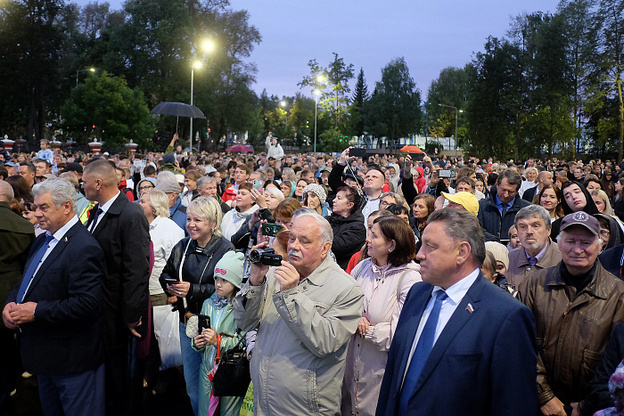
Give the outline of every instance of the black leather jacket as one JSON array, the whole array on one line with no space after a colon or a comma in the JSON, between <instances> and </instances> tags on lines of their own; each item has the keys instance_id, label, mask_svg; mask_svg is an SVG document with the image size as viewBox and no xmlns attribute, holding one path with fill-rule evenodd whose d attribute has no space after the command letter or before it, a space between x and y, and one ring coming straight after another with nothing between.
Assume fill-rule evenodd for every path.
<instances>
[{"instance_id":1,"label":"black leather jacket","mask_svg":"<svg viewBox=\"0 0 624 416\"><path fill-rule=\"evenodd\" d=\"M216 264L226 252L234 249L231 242L222 237L213 236L204 248L199 248L195 240L186 237L175 245L160 278L161 285L167 293L167 284L166 279L179 279L179 267L186 249L186 255L182 272L182 280L191 283L187 296L188 310L197 315L201 310L203 302L215 292L214 279L214 271ZM176 303L178 310L183 311L183 303L181 297Z\"/></svg>"}]
</instances>

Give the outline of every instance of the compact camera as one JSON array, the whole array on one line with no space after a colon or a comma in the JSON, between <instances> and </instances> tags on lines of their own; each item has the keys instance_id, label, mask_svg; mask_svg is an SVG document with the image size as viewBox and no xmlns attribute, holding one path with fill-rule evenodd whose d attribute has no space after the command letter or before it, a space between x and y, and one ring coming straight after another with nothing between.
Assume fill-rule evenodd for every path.
<instances>
[{"instance_id":1,"label":"compact camera","mask_svg":"<svg viewBox=\"0 0 624 416\"><path fill-rule=\"evenodd\" d=\"M261 227L262 233L265 236L269 236L273 237L276 236L279 231L283 229L283 226L275 223L263 223Z\"/></svg>"},{"instance_id":2,"label":"compact camera","mask_svg":"<svg viewBox=\"0 0 624 416\"><path fill-rule=\"evenodd\" d=\"M253 249L249 254L249 261L253 264L260 265L277 266L281 266L282 257L281 255L275 254L275 250L271 248Z\"/></svg>"}]
</instances>

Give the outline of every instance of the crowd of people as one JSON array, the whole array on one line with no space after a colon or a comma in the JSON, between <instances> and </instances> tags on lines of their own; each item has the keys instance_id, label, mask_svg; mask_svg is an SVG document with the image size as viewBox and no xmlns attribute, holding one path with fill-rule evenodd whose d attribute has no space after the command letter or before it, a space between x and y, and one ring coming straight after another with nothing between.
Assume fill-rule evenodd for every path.
<instances>
[{"instance_id":1,"label":"crowd of people","mask_svg":"<svg viewBox=\"0 0 624 416\"><path fill-rule=\"evenodd\" d=\"M44 139L38 152L11 154L0 147L0 298L3 307L0 333L0 414L6 413L20 373L36 375L45 415L138 415L144 388L158 395L168 388L172 372L181 365L190 404L196 416L257 414L390 415L624 415L623 361L624 357L624 161L567 161L530 159L522 162L415 154L353 156L351 147L338 154L287 154L271 134L260 154L187 153L173 139L167 152L125 155L52 152ZM241 348L251 376L235 395L218 395L221 357ZM162 310L175 328L163 337ZM178 364L165 365L165 352L178 357Z\"/></svg>"}]
</instances>

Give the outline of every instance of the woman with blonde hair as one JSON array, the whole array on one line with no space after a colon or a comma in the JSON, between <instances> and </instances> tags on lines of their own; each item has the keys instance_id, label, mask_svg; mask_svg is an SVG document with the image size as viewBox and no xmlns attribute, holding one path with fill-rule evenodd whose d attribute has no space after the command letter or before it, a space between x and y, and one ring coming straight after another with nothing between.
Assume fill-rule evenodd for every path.
<instances>
[{"instance_id":1,"label":"woman with blonde hair","mask_svg":"<svg viewBox=\"0 0 624 416\"><path fill-rule=\"evenodd\" d=\"M175 245L160 277L160 283L166 293L177 298L175 303L177 309L180 313L180 338L186 387L195 415L198 409L199 371L202 356L192 349L192 340L198 335L196 322L202 306L203 302L215 292L215 285L214 274L216 264L226 252L233 249L232 243L221 235L222 210L218 202L213 197L200 197L191 201L187 209L187 217L186 226L189 236L183 239Z\"/></svg>"}]
</instances>

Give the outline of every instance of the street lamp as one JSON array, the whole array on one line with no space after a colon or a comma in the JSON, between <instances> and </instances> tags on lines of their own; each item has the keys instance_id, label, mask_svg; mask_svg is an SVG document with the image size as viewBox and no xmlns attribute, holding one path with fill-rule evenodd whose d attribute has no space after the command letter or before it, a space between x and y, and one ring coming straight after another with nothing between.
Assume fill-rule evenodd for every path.
<instances>
[{"instance_id":1,"label":"street lamp","mask_svg":"<svg viewBox=\"0 0 624 416\"><path fill-rule=\"evenodd\" d=\"M88 69L81 69L77 70L76 75L76 87L78 87L79 83L79 73L82 72L90 72L94 73L96 70L96 69L92 67L87 70Z\"/></svg>"},{"instance_id":2,"label":"street lamp","mask_svg":"<svg viewBox=\"0 0 624 416\"><path fill-rule=\"evenodd\" d=\"M195 61L192 66L191 69L191 80L190 105L193 106L194 88L194 73L195 69L201 69L202 65L200 61ZM192 153L193 149L193 117L191 117L190 120L190 150Z\"/></svg>"},{"instance_id":3,"label":"street lamp","mask_svg":"<svg viewBox=\"0 0 624 416\"><path fill-rule=\"evenodd\" d=\"M191 107L193 105L194 97L194 73L195 69L201 69L202 65L201 61L197 60L192 64L191 69L191 82L190 103ZM210 39L203 39L201 42L201 48L205 53L209 53L213 51L216 47L215 42ZM190 151L193 152L193 116L190 119Z\"/></svg>"},{"instance_id":4,"label":"street lamp","mask_svg":"<svg viewBox=\"0 0 624 416\"><path fill-rule=\"evenodd\" d=\"M438 103L440 104L437 105L440 106L454 109L456 113L455 116L455 157L457 157L458 137L458 114L459 112L463 112L463 110L460 110L456 107Z\"/></svg>"},{"instance_id":5,"label":"street lamp","mask_svg":"<svg viewBox=\"0 0 624 416\"><path fill-rule=\"evenodd\" d=\"M318 100L321 93L320 90L316 89L313 92L313 93L315 97L315 114L314 135L314 153L316 154L317 134L317 129L318 109Z\"/></svg>"}]
</instances>

